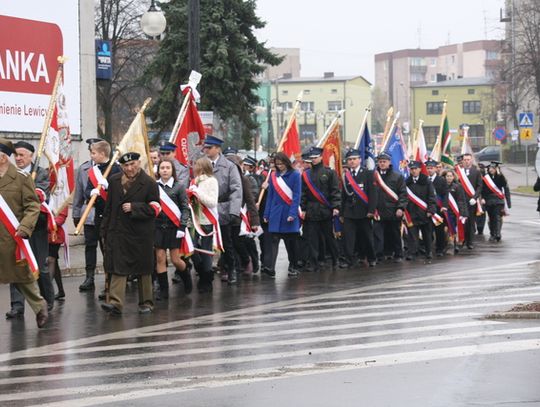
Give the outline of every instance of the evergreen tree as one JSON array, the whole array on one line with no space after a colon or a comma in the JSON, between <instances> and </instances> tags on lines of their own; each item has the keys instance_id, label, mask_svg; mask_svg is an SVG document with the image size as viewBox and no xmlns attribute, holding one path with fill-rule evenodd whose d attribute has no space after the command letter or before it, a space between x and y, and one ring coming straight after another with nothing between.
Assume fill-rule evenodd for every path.
<instances>
[{"instance_id":1,"label":"evergreen tree","mask_svg":"<svg viewBox=\"0 0 540 407\"><path fill-rule=\"evenodd\" d=\"M200 64L203 77L199 86L202 97L199 110L212 110L223 120L236 120L241 124L244 148L251 145L252 130L257 127L253 107L259 103L255 91L258 86L254 76L264 71L264 64L276 65L282 60L256 39L253 30L264 27L265 23L258 18L255 12L256 5L254 0L200 0ZM187 81L190 71L188 64L188 16L187 0L173 0L161 6L167 18L168 30L155 59L148 67L143 79L148 83L158 78L161 83L162 91L149 112L158 128L163 129L173 125L180 106L179 86Z\"/></svg>"}]
</instances>

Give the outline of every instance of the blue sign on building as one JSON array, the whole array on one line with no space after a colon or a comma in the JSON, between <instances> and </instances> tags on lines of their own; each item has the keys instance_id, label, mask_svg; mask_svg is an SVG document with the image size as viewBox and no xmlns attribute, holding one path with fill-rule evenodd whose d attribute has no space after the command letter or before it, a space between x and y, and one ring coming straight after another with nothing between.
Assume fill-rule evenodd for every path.
<instances>
[{"instance_id":1,"label":"blue sign on building","mask_svg":"<svg viewBox=\"0 0 540 407\"><path fill-rule=\"evenodd\" d=\"M105 40L95 39L96 53L96 78L98 79L111 80L113 75L112 60L111 41Z\"/></svg>"}]
</instances>

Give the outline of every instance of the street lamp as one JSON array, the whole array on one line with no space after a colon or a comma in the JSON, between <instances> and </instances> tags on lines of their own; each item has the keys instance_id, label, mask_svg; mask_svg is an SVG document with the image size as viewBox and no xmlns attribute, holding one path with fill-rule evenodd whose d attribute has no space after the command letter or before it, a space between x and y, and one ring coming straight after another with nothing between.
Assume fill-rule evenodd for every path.
<instances>
[{"instance_id":1,"label":"street lamp","mask_svg":"<svg viewBox=\"0 0 540 407\"><path fill-rule=\"evenodd\" d=\"M144 13L141 18L140 23L142 31L148 36L153 38L159 36L165 31L166 25L166 20L163 11L157 8L155 4L155 0L152 0L150 7L147 12Z\"/></svg>"},{"instance_id":2,"label":"street lamp","mask_svg":"<svg viewBox=\"0 0 540 407\"><path fill-rule=\"evenodd\" d=\"M278 139L281 137L281 128L282 126L280 118L281 118L284 110L283 108L277 99L272 99L271 103L272 113L272 114L276 114L276 130L274 134L275 134Z\"/></svg>"}]
</instances>

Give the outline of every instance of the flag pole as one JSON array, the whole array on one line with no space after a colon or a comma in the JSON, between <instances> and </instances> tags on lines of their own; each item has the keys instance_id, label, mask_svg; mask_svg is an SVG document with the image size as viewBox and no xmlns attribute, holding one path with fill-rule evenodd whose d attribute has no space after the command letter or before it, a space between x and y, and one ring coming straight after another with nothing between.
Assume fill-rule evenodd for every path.
<instances>
[{"instance_id":1,"label":"flag pole","mask_svg":"<svg viewBox=\"0 0 540 407\"><path fill-rule=\"evenodd\" d=\"M389 132L386 135L384 139L384 143L382 145L381 151L385 151L385 149L393 131L396 126L397 122L398 121L400 116L400 112L398 111L395 116L389 128Z\"/></svg>"},{"instance_id":2,"label":"flag pole","mask_svg":"<svg viewBox=\"0 0 540 407\"><path fill-rule=\"evenodd\" d=\"M53 90L50 99L46 117L42 131L38 148L34 167L32 171L32 179L35 180L37 171L39 164L44 148L45 140L47 136L56 104L57 94L59 84L62 78L63 69L63 65L67 58L63 56L59 56L57 59L59 65L53 86Z\"/></svg>"},{"instance_id":3,"label":"flag pole","mask_svg":"<svg viewBox=\"0 0 540 407\"><path fill-rule=\"evenodd\" d=\"M292 125L293 119L296 115L297 112L301 105L303 97L303 91L300 91L295 102L294 106L285 130L281 137L278 147L276 152L280 152L286 140L286 137ZM258 199L256 205L258 209L262 201L266 188L261 188ZM268 173L264 182L264 183L268 184L271 175L272 169L269 169Z\"/></svg>"},{"instance_id":4,"label":"flag pole","mask_svg":"<svg viewBox=\"0 0 540 407\"><path fill-rule=\"evenodd\" d=\"M341 117L345 111L345 109L341 109L338 113L327 128L322 138L317 142L316 147L321 147L335 127L337 125L338 121Z\"/></svg>"},{"instance_id":5,"label":"flag pole","mask_svg":"<svg viewBox=\"0 0 540 407\"><path fill-rule=\"evenodd\" d=\"M354 146L355 149L358 149L364 133L366 127L369 114L371 111L372 107L372 103L370 102L368 106L365 109L365 113L360 129L358 133L356 142Z\"/></svg>"},{"instance_id":6,"label":"flag pole","mask_svg":"<svg viewBox=\"0 0 540 407\"><path fill-rule=\"evenodd\" d=\"M392 120L393 114L394 116L394 110L392 105L388 110L387 112L386 119L385 127L383 133L382 141L381 146L386 144L386 139L389 132Z\"/></svg>"},{"instance_id":7,"label":"flag pole","mask_svg":"<svg viewBox=\"0 0 540 407\"><path fill-rule=\"evenodd\" d=\"M188 102L191 102L192 92L195 87L199 84L201 77L199 73L195 71L191 71L188 84L190 85L188 89L187 93L184 98L178 115L172 130L171 135L169 139L170 142L175 143L176 141L177 134L184 120L187 110Z\"/></svg>"},{"instance_id":8,"label":"flag pole","mask_svg":"<svg viewBox=\"0 0 540 407\"><path fill-rule=\"evenodd\" d=\"M85 210L82 215L78 224L76 227L74 234L79 235L90 212L94 205L98 195L93 195L90 199ZM103 174L103 177L106 179L110 173L113 166L120 156L120 150L116 149L108 165ZM142 115L150 102L152 98L147 98L144 103L137 115ZM99 192L102 187L99 183L96 188ZM134 120L141 119L136 116Z\"/></svg>"},{"instance_id":9,"label":"flag pole","mask_svg":"<svg viewBox=\"0 0 540 407\"><path fill-rule=\"evenodd\" d=\"M447 102L446 97L443 103L443 110L442 112L440 125L439 132L431 153L431 158L435 160L436 161L440 161L442 154L442 134L444 125L445 117L446 119ZM435 156L434 154L435 151Z\"/></svg>"},{"instance_id":10,"label":"flag pole","mask_svg":"<svg viewBox=\"0 0 540 407\"><path fill-rule=\"evenodd\" d=\"M145 144L145 151L147 156L148 168L148 173L153 179L155 176L152 162L150 158L150 149L147 130L145 118L144 114L144 110L140 110L142 111L138 112L143 116L139 119L142 120L143 136ZM152 98L147 98L143 104L144 108L150 103L151 99Z\"/></svg>"}]
</instances>

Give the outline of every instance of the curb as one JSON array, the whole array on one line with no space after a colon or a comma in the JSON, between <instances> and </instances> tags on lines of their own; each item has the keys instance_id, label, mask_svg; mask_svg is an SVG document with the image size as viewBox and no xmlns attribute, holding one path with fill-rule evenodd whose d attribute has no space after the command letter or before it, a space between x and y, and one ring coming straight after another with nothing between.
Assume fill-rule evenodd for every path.
<instances>
[{"instance_id":1,"label":"curb","mask_svg":"<svg viewBox=\"0 0 540 407\"><path fill-rule=\"evenodd\" d=\"M540 319L540 312L529 312L526 311L522 312L506 312L494 313L486 315L483 319Z\"/></svg>"}]
</instances>

